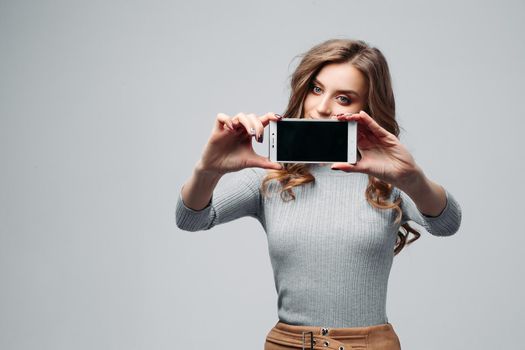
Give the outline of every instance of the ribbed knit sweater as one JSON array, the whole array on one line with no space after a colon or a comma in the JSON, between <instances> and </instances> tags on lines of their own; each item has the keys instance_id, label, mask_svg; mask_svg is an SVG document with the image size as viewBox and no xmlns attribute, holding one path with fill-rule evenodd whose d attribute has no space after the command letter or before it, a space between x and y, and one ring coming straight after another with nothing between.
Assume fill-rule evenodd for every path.
<instances>
[{"instance_id":1,"label":"ribbed knit sweater","mask_svg":"<svg viewBox=\"0 0 525 350\"><path fill-rule=\"evenodd\" d=\"M216 186L209 204L199 212L186 206L180 194L176 205L175 217L177 226L182 230L191 231L207 230L215 226L246 216L254 217L260 222L266 233L278 300L278 320L289 324L330 327L359 327L387 323L388 319L386 312L387 286L394 255L394 248L400 225L409 221L419 224L429 233L436 236L450 236L458 231L461 221L461 209L459 204L446 188L447 205L437 217L426 216L420 212L413 201L406 193L394 187L390 199L401 197L402 221L394 224L396 213L393 209L376 209L369 204L364 196L369 177L363 173L349 173L330 169L330 165L310 164L310 172L315 178L314 182L292 188L297 199L284 203L278 193L280 186L275 179L269 185L270 197L264 197L259 189L267 170L260 168L248 168L223 175Z\"/></svg>"}]
</instances>

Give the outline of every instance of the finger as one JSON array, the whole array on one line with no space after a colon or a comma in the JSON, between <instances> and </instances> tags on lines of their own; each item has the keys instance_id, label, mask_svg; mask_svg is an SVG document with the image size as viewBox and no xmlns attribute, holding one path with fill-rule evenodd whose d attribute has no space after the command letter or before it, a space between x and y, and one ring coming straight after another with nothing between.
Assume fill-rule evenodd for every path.
<instances>
[{"instance_id":1,"label":"finger","mask_svg":"<svg viewBox=\"0 0 525 350\"><path fill-rule=\"evenodd\" d=\"M231 121L231 117L226 114L222 113L218 113L216 119L220 124L221 129L222 128L226 128L227 127L229 129L234 130L233 125Z\"/></svg>"},{"instance_id":2,"label":"finger","mask_svg":"<svg viewBox=\"0 0 525 350\"><path fill-rule=\"evenodd\" d=\"M367 127L375 136L379 138L390 137L392 134L377 123L377 121L375 120L369 115L365 112L361 110L359 114L357 114L359 117L358 121L359 120L363 121L363 124L367 126Z\"/></svg>"},{"instance_id":3,"label":"finger","mask_svg":"<svg viewBox=\"0 0 525 350\"><path fill-rule=\"evenodd\" d=\"M243 132L247 129L246 128L242 122L240 121L240 117L242 113L238 113L238 114L231 118L231 120L234 130L238 132Z\"/></svg>"},{"instance_id":4,"label":"finger","mask_svg":"<svg viewBox=\"0 0 525 350\"><path fill-rule=\"evenodd\" d=\"M247 115L247 117L255 128L256 133L255 137L257 141L261 143L264 133L264 127L259 119L256 114L252 113L251 113Z\"/></svg>"},{"instance_id":5,"label":"finger","mask_svg":"<svg viewBox=\"0 0 525 350\"><path fill-rule=\"evenodd\" d=\"M224 129L231 132L235 132L235 130L233 126L232 122L229 118L223 125Z\"/></svg>"},{"instance_id":6,"label":"finger","mask_svg":"<svg viewBox=\"0 0 525 350\"><path fill-rule=\"evenodd\" d=\"M272 121L278 122L282 120L283 116L280 115L273 112L269 112L264 115L260 117L256 118L262 126L263 129L260 135L260 137L261 137L259 142L263 143L264 132L264 128Z\"/></svg>"},{"instance_id":7,"label":"finger","mask_svg":"<svg viewBox=\"0 0 525 350\"><path fill-rule=\"evenodd\" d=\"M263 127L266 127L272 119L272 121L278 121L282 120L282 116L273 112L269 112L264 115L257 118L262 122Z\"/></svg>"},{"instance_id":8,"label":"finger","mask_svg":"<svg viewBox=\"0 0 525 350\"><path fill-rule=\"evenodd\" d=\"M259 126L260 130L260 132L258 136L258 142L262 143L264 138L265 131L265 127L263 123L263 122L260 117L256 117L255 119L255 123Z\"/></svg>"},{"instance_id":9,"label":"finger","mask_svg":"<svg viewBox=\"0 0 525 350\"><path fill-rule=\"evenodd\" d=\"M245 128L247 134L253 137L254 135L255 137L256 133L255 125L253 125L251 120L247 116L247 115L243 113L240 113L236 115L236 116L239 121L244 127L244 130Z\"/></svg>"},{"instance_id":10,"label":"finger","mask_svg":"<svg viewBox=\"0 0 525 350\"><path fill-rule=\"evenodd\" d=\"M235 116L231 118L231 121L233 128L235 131L242 130L243 127L241 123L238 118L238 116Z\"/></svg>"},{"instance_id":11,"label":"finger","mask_svg":"<svg viewBox=\"0 0 525 350\"><path fill-rule=\"evenodd\" d=\"M385 142L380 142L380 138L369 129L361 122L355 119L352 114L340 114L335 117L340 121L353 121L357 122L357 144L364 147L369 147L370 143L374 145L378 145Z\"/></svg>"},{"instance_id":12,"label":"finger","mask_svg":"<svg viewBox=\"0 0 525 350\"><path fill-rule=\"evenodd\" d=\"M255 155L247 160L246 163L248 167L257 167L261 168L268 169L282 170L283 168L281 164L272 162L265 157L259 155Z\"/></svg>"},{"instance_id":13,"label":"finger","mask_svg":"<svg viewBox=\"0 0 525 350\"><path fill-rule=\"evenodd\" d=\"M365 111L361 111L358 113L350 114L346 114L338 116L338 119L343 119L349 121L355 120L356 121L367 128L369 130L378 138L390 137L392 134L388 131L382 127L369 115Z\"/></svg>"},{"instance_id":14,"label":"finger","mask_svg":"<svg viewBox=\"0 0 525 350\"><path fill-rule=\"evenodd\" d=\"M331 166L331 169L335 170L339 170L347 172L351 172L368 173L366 163L362 161L360 161L355 164L339 162L335 163Z\"/></svg>"}]
</instances>

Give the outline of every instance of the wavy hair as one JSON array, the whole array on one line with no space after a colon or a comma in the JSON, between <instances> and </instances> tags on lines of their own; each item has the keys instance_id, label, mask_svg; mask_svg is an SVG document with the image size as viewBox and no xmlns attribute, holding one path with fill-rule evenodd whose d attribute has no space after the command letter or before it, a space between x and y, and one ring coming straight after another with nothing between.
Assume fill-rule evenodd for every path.
<instances>
[{"instance_id":1,"label":"wavy hair","mask_svg":"<svg viewBox=\"0 0 525 350\"><path fill-rule=\"evenodd\" d=\"M362 40L340 39L330 39L315 46L306 52L297 56L302 58L299 64L291 76L291 89L289 102L282 118L303 118L303 108L304 102L314 78L325 65L333 63L349 63L363 74L368 85L368 94L364 111L389 132L399 137L400 129L395 117L395 102L389 69L385 58L379 49L370 46ZM266 196L270 180L277 180L281 185L280 197L283 201L296 200L292 188L314 182L315 178L309 171L308 163L282 163L283 170L269 170L262 182L262 194ZM376 208L383 209L392 209L398 212L394 223L399 223L402 217L401 202L400 196L392 202L389 200L394 186L368 174L369 181L365 193L366 198L369 204ZM398 254L404 247L420 237L420 233L406 223L401 225L398 233L394 250L394 255ZM407 239L410 233L414 235L411 239Z\"/></svg>"}]
</instances>

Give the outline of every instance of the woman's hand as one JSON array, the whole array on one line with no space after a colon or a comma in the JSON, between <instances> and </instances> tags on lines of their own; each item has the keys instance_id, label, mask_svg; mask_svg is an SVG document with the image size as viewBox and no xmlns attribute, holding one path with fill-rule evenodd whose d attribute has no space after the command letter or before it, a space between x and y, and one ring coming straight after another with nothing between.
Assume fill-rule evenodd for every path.
<instances>
[{"instance_id":1,"label":"woman's hand","mask_svg":"<svg viewBox=\"0 0 525 350\"><path fill-rule=\"evenodd\" d=\"M331 168L342 170L348 172L359 172L368 174L402 189L412 182L421 178L422 171L416 163L413 157L395 135L391 133L382 127L371 117L363 111L359 113L338 115L337 120L357 121L357 130L358 136L357 143L357 147L361 154L362 158L355 165L347 163L334 163Z\"/></svg>"},{"instance_id":2,"label":"woman's hand","mask_svg":"<svg viewBox=\"0 0 525 350\"><path fill-rule=\"evenodd\" d=\"M200 160L197 165L197 169L203 172L213 174L223 174L240 170L244 168L253 167L282 170L281 164L271 162L268 158L259 155L255 153L252 147L252 137L256 138L258 142L263 142L264 128L269 124L270 120L279 121L282 117L271 112L259 117L254 114L237 113L233 118L223 113L218 114L209 140L205 147Z\"/></svg>"}]
</instances>

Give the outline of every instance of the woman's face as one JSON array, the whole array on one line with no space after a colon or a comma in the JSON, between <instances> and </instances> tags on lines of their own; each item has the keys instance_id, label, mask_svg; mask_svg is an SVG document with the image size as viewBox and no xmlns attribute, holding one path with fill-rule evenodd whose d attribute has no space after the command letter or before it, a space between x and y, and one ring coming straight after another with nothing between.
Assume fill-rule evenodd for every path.
<instances>
[{"instance_id":1,"label":"woman's face","mask_svg":"<svg viewBox=\"0 0 525 350\"><path fill-rule=\"evenodd\" d=\"M325 65L314 79L303 104L304 108L303 115L305 119L326 119L333 115L350 112L357 113L366 106L367 86L364 75L349 63L333 63Z\"/></svg>"}]
</instances>

